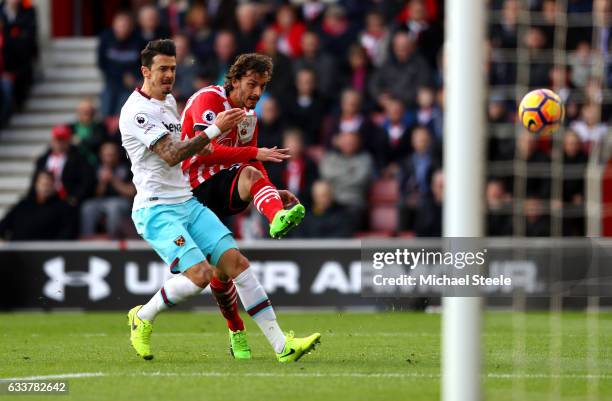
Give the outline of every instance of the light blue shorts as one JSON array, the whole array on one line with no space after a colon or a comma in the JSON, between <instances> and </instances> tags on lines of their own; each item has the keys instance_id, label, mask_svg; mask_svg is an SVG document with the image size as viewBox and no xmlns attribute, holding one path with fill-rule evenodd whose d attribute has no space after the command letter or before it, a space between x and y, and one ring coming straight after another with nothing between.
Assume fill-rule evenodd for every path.
<instances>
[{"instance_id":1,"label":"light blue shorts","mask_svg":"<svg viewBox=\"0 0 612 401\"><path fill-rule=\"evenodd\" d=\"M230 249L238 249L230 230L224 225L212 211L198 202L194 197L182 203L169 205L159 205L139 209L132 212L132 218L138 233L151 245L164 262L168 264L173 273L183 272L190 267L206 259L215 266L223 253Z\"/></svg>"}]
</instances>

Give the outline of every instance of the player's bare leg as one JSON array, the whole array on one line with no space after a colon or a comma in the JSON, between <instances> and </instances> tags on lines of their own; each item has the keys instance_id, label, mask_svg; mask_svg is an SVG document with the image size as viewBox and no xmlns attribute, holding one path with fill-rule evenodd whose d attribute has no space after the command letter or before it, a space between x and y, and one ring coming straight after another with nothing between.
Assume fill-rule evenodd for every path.
<instances>
[{"instance_id":1,"label":"player's bare leg","mask_svg":"<svg viewBox=\"0 0 612 401\"><path fill-rule=\"evenodd\" d=\"M195 295L200 294L204 288L208 285L213 275L213 271L211 267L205 260L185 270L182 274L179 274L166 281L159 291L155 294L147 304L134 307L128 313L128 324L131 328L130 341L137 354L147 360L153 359L150 344L150 340L153 329L152 325L155 318L159 313L172 307Z\"/></svg>"},{"instance_id":2,"label":"player's bare leg","mask_svg":"<svg viewBox=\"0 0 612 401\"><path fill-rule=\"evenodd\" d=\"M266 217L270 225L270 236L273 238L283 238L290 230L301 222L305 215L305 208L299 203L286 210L283 207L283 202L277 188L257 169L251 166L247 166L240 171L238 179L238 188L240 197L243 201L248 202L252 201L257 210Z\"/></svg>"},{"instance_id":3,"label":"player's bare leg","mask_svg":"<svg viewBox=\"0 0 612 401\"><path fill-rule=\"evenodd\" d=\"M250 268L248 259L241 254L237 249L228 249L220 258L216 266L234 281L238 293L247 312L255 321L268 340L277 355L278 360L282 362L296 361L306 354L313 350L320 340L320 333L315 333L305 338L294 338L292 333L285 335L280 328L277 322L275 312L265 291Z\"/></svg>"}]
</instances>

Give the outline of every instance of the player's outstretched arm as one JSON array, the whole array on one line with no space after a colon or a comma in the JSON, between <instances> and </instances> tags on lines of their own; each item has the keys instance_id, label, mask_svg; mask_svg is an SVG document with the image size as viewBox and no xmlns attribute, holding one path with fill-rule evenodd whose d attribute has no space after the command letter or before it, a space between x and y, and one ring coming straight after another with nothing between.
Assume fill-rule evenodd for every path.
<instances>
[{"instance_id":1,"label":"player's outstretched arm","mask_svg":"<svg viewBox=\"0 0 612 401\"><path fill-rule=\"evenodd\" d=\"M200 134L189 140L184 141L174 140L169 134L163 137L153 145L152 150L162 158L168 165L173 166L201 151L213 139L221 133L232 128L245 117L244 109L234 108L218 114L214 124L210 126Z\"/></svg>"}]
</instances>

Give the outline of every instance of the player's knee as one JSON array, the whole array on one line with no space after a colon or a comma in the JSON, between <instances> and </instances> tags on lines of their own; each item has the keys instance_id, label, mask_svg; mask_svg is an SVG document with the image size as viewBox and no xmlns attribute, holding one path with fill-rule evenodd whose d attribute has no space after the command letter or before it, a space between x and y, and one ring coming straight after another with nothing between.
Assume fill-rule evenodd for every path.
<instances>
[{"instance_id":1,"label":"player's knee","mask_svg":"<svg viewBox=\"0 0 612 401\"><path fill-rule=\"evenodd\" d=\"M239 252L235 252L231 265L228 268L226 272L228 276L234 279L249 267L249 260L243 255Z\"/></svg>"},{"instance_id":2,"label":"player's knee","mask_svg":"<svg viewBox=\"0 0 612 401\"><path fill-rule=\"evenodd\" d=\"M263 178L263 174L257 169L256 168L251 166L247 166L243 171L241 175L245 176L245 180L249 183L249 186L253 184L260 179Z\"/></svg>"},{"instance_id":3,"label":"player's knee","mask_svg":"<svg viewBox=\"0 0 612 401\"><path fill-rule=\"evenodd\" d=\"M197 276L197 277L199 281L198 287L199 286L203 288L207 286L210 282L212 278L214 273L213 270L211 266L207 264L203 264L203 265Z\"/></svg>"},{"instance_id":4,"label":"player's knee","mask_svg":"<svg viewBox=\"0 0 612 401\"><path fill-rule=\"evenodd\" d=\"M230 279L231 278L219 269L215 269L214 274L215 278L222 282L228 282Z\"/></svg>"},{"instance_id":5,"label":"player's knee","mask_svg":"<svg viewBox=\"0 0 612 401\"><path fill-rule=\"evenodd\" d=\"M199 287L204 288L209 284L211 280L213 275L213 271L210 265L204 261L193 266L186 270L184 274L195 284Z\"/></svg>"},{"instance_id":6,"label":"player's knee","mask_svg":"<svg viewBox=\"0 0 612 401\"><path fill-rule=\"evenodd\" d=\"M221 269L229 278L234 279L249 267L249 260L244 256L236 249L229 249L222 255L218 262L217 267Z\"/></svg>"}]
</instances>

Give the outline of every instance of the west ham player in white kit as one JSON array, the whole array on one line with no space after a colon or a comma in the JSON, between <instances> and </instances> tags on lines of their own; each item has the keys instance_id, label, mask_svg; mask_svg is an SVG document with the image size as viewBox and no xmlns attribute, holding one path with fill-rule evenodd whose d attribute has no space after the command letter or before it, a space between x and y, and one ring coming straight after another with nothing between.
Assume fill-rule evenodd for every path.
<instances>
[{"instance_id":1,"label":"west ham player in white kit","mask_svg":"<svg viewBox=\"0 0 612 401\"><path fill-rule=\"evenodd\" d=\"M132 217L138 232L170 267L175 276L167 281L147 304L134 307L128 312L128 323L131 330L130 341L138 355L148 360L153 358L150 343L153 322L157 314L201 292L208 285L213 274L213 269L207 260L232 279L244 306L265 335L281 362L295 361L313 349L320 339L319 332L305 338L295 338L292 333L285 335L278 325L275 314L267 295L250 268L248 260L239 252L231 233L210 210L193 198L188 181L181 171L180 162L203 150L212 138L233 127L245 117L242 109L230 109L217 115L213 124L188 141L180 141L180 123L175 101L171 94L176 69L175 46L170 39L149 42L141 54L141 69L144 79L143 87L133 92L121 110L120 123L123 144L130 158L137 192L134 202Z\"/></svg>"}]
</instances>

